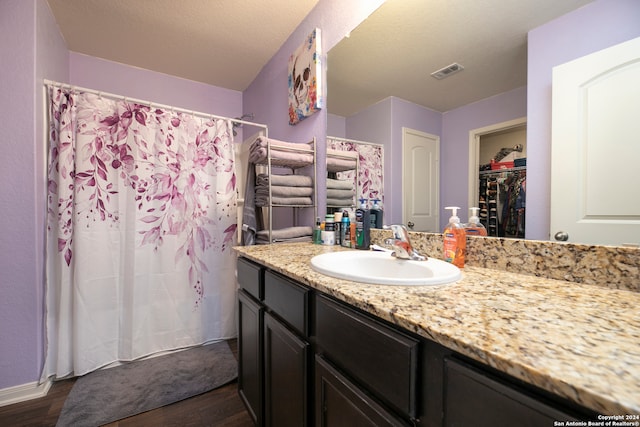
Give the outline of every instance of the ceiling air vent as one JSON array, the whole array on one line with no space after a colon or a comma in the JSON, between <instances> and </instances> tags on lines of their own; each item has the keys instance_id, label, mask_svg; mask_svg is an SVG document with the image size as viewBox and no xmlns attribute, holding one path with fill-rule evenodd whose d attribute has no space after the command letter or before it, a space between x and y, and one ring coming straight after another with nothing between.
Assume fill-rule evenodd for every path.
<instances>
[{"instance_id":1,"label":"ceiling air vent","mask_svg":"<svg viewBox=\"0 0 640 427\"><path fill-rule=\"evenodd\" d=\"M457 63L453 63L453 64L447 66L443 68L432 73L431 74L434 78L439 79L439 80L452 75L463 70L464 68L463 66Z\"/></svg>"}]
</instances>

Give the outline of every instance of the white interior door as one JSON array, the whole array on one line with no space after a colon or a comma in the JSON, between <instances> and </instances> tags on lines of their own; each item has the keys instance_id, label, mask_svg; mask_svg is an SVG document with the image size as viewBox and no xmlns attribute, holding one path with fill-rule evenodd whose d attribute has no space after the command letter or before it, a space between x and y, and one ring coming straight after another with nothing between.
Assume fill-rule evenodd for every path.
<instances>
[{"instance_id":1,"label":"white interior door","mask_svg":"<svg viewBox=\"0 0 640 427\"><path fill-rule=\"evenodd\" d=\"M439 137L403 127L403 222L410 230L418 231L439 232Z\"/></svg>"},{"instance_id":2,"label":"white interior door","mask_svg":"<svg viewBox=\"0 0 640 427\"><path fill-rule=\"evenodd\" d=\"M566 233L570 242L594 244L640 244L640 105L640 37L556 67L553 71L552 175L551 180L551 239L559 232Z\"/></svg>"}]
</instances>

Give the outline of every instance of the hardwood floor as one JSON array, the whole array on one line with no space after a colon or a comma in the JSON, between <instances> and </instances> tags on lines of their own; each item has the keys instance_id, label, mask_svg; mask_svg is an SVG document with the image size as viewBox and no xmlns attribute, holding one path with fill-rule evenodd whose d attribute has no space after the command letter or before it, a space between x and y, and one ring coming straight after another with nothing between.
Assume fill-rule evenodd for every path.
<instances>
[{"instance_id":1,"label":"hardwood floor","mask_svg":"<svg viewBox=\"0 0 640 427\"><path fill-rule=\"evenodd\" d=\"M227 427L237 427L254 426L250 417L237 393L237 382L235 381L227 385L203 394L182 401L105 425L109 427L152 427L166 426L195 427L204 426ZM55 382L45 397L2 407L0 407L0 427L36 427L55 426L65 400L76 379L69 379ZM236 340L230 340L229 345L237 359L237 345Z\"/></svg>"}]
</instances>

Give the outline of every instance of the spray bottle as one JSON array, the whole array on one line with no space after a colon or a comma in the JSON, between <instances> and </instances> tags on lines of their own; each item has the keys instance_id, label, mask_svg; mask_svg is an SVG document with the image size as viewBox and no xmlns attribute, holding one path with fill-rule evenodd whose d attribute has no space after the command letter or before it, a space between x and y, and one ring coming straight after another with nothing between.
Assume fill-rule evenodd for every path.
<instances>
[{"instance_id":1,"label":"spray bottle","mask_svg":"<svg viewBox=\"0 0 640 427\"><path fill-rule=\"evenodd\" d=\"M352 242L351 235L351 228L349 212L345 210L342 215L341 234L341 245L348 248L352 247L351 240Z\"/></svg>"},{"instance_id":2,"label":"spray bottle","mask_svg":"<svg viewBox=\"0 0 640 427\"><path fill-rule=\"evenodd\" d=\"M467 235L474 236L487 236L487 231L483 224L480 221L478 216L479 208L477 207L470 208L471 214L469 221L464 227Z\"/></svg>"},{"instance_id":3,"label":"spray bottle","mask_svg":"<svg viewBox=\"0 0 640 427\"><path fill-rule=\"evenodd\" d=\"M460 220L457 214L458 207L446 207L445 209L452 211L452 215L449 219L449 222L446 226L443 233L443 244L444 260L453 264L460 268L464 267L466 247L466 233L464 227L460 224Z\"/></svg>"}]
</instances>

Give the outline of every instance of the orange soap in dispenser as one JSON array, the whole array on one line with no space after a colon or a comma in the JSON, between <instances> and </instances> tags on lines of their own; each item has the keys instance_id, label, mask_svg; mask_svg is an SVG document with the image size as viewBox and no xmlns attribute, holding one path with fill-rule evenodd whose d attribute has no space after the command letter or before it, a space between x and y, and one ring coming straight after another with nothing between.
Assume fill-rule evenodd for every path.
<instances>
[{"instance_id":1,"label":"orange soap in dispenser","mask_svg":"<svg viewBox=\"0 0 640 427\"><path fill-rule=\"evenodd\" d=\"M470 208L471 214L469 218L469 222L464 226L467 235L476 236L487 236L487 231L483 224L480 221L478 214L479 208L477 207Z\"/></svg>"},{"instance_id":2,"label":"orange soap in dispenser","mask_svg":"<svg viewBox=\"0 0 640 427\"><path fill-rule=\"evenodd\" d=\"M449 223L446 226L443 233L443 240L444 260L453 264L459 268L463 268L464 266L466 247L466 232L457 215L457 211L460 207L446 207L445 209L452 211L452 215L449 219Z\"/></svg>"}]
</instances>

